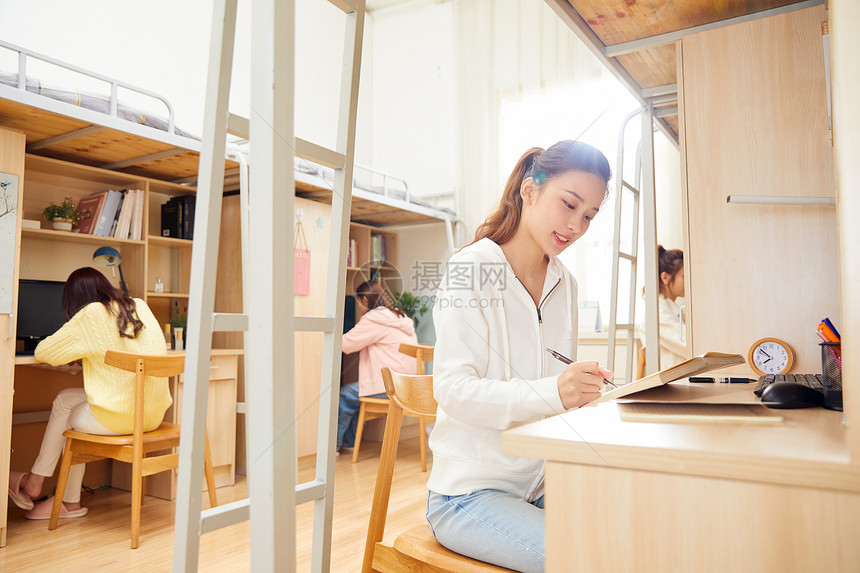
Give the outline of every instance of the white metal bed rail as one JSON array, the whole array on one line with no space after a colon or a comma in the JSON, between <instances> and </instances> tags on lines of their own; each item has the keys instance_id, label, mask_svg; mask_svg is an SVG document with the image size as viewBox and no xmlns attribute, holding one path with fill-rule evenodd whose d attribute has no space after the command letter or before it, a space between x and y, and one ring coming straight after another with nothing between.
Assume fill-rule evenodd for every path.
<instances>
[{"instance_id":1,"label":"white metal bed rail","mask_svg":"<svg viewBox=\"0 0 860 573\"><path fill-rule=\"evenodd\" d=\"M0 40L0 46L18 54L18 68L17 72L19 89L26 90L27 86L27 58L33 58L110 84L110 116L117 117L118 103L118 89L122 88L158 100L164 104L168 112L168 133L175 134L175 117L172 105L166 97L156 93L123 81L79 67L13 44Z\"/></svg>"}]
</instances>

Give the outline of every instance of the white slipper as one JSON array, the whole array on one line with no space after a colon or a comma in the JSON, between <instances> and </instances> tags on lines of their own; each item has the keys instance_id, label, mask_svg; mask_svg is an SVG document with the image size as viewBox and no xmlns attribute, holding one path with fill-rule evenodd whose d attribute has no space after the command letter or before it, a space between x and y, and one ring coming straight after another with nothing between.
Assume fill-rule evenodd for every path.
<instances>
[{"instance_id":1,"label":"white slipper","mask_svg":"<svg viewBox=\"0 0 860 573\"><path fill-rule=\"evenodd\" d=\"M26 510L31 510L34 508L34 504L31 498L25 492L21 490L20 485L21 481L26 474L25 472L10 471L8 493L11 500L20 508Z\"/></svg>"}]
</instances>

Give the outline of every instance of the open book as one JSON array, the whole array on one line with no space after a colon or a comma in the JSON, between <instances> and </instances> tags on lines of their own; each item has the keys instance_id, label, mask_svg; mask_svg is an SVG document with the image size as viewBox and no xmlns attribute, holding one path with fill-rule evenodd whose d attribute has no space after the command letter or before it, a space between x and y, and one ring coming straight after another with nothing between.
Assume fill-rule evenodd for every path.
<instances>
[{"instance_id":1,"label":"open book","mask_svg":"<svg viewBox=\"0 0 860 573\"><path fill-rule=\"evenodd\" d=\"M587 405L594 405L666 384L670 382L722 368L745 363L744 357L737 354L729 354L714 352L709 352L698 356L694 357L674 366L644 377L631 383L605 393L601 396Z\"/></svg>"}]
</instances>

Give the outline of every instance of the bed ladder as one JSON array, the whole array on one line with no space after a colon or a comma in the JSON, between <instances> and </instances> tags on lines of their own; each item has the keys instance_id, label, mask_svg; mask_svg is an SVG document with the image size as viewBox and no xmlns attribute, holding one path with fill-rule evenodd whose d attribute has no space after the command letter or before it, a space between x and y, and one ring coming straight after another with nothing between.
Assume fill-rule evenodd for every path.
<instances>
[{"instance_id":1,"label":"bed ladder","mask_svg":"<svg viewBox=\"0 0 860 573\"><path fill-rule=\"evenodd\" d=\"M296 571L295 504L314 501L312 572L329 571L333 501L334 451L338 393L331 390L340 375L341 332L345 284L345 260L350 215L357 103L365 9L365 0L328 0L347 14L336 150L330 150L294 137L295 0L254 0L252 7L251 119L246 119L227 112L238 0L218 0L214 7L195 221L196 234L192 252L184 401L179 459L173 571L197 571L200 534L247 520L250 524L251 570L255 572ZM248 499L201 511L202 463L212 333L216 331L245 331L246 395L246 416L248 460ZM294 317L293 257L295 198L293 159L296 155L335 169L327 275L325 317ZM227 132L250 140L250 192L242 195L243 314L213 313ZM320 407L315 480L297 484L295 377L294 345L295 331L323 332L322 372L320 382Z\"/></svg>"},{"instance_id":2,"label":"bed ladder","mask_svg":"<svg viewBox=\"0 0 860 573\"><path fill-rule=\"evenodd\" d=\"M640 200L643 208L645 281L646 374L659 371L659 323L656 281L647 278L657 276L657 254L653 135L653 107L648 105L629 114L622 123L619 134L617 170L615 175L617 184L613 246L613 257L607 364L610 369L614 367L616 355L616 334L619 329L627 332L625 384L634 381L635 373L634 348L635 330L636 287L639 256L638 252ZM624 163L625 133L628 122L638 115L641 120L641 137L636 149L633 184L625 180ZM630 268L626 322L618 323L620 267L622 260L628 261ZM632 194L632 227L630 237L630 252L622 252L622 208L625 190Z\"/></svg>"}]
</instances>

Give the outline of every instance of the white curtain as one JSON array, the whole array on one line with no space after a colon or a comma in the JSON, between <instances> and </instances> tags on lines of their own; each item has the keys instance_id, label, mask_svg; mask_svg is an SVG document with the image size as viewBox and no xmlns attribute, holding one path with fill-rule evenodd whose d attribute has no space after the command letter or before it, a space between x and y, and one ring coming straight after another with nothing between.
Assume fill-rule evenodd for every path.
<instances>
[{"instance_id":1,"label":"white curtain","mask_svg":"<svg viewBox=\"0 0 860 573\"><path fill-rule=\"evenodd\" d=\"M500 166L505 174L510 172L514 165L499 166L499 126L501 101L541 94L560 88L569 88L581 82L590 82L602 76L602 67L594 56L552 10L542 0L453 0L454 26L457 49L459 110L462 139L462 177L458 211L466 225L467 243L473 238L475 229L485 218L498 202L507 175L499 176ZM524 151L534 143L525 141L522 145Z\"/></svg>"}]
</instances>

